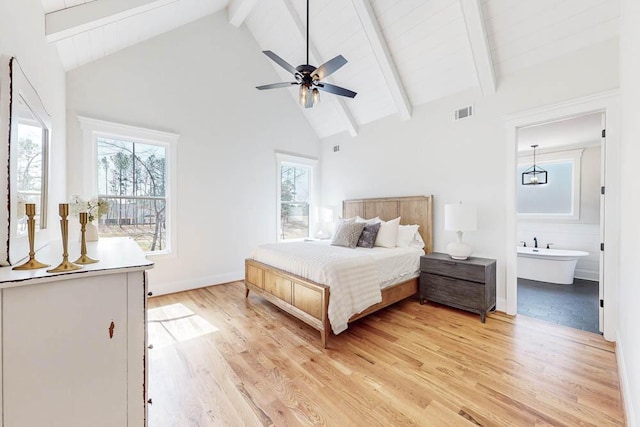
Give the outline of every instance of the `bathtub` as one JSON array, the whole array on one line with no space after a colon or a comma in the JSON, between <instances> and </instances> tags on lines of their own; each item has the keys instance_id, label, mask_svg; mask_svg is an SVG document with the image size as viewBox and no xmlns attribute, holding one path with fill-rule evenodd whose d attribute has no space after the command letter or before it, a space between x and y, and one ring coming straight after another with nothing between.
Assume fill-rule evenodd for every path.
<instances>
[{"instance_id":1,"label":"bathtub","mask_svg":"<svg viewBox=\"0 0 640 427\"><path fill-rule=\"evenodd\" d=\"M518 264L517 269L519 278L558 284L572 284L574 279L574 273L577 262L580 257L589 255L589 253L584 251L552 249L525 247L517 247Z\"/></svg>"}]
</instances>

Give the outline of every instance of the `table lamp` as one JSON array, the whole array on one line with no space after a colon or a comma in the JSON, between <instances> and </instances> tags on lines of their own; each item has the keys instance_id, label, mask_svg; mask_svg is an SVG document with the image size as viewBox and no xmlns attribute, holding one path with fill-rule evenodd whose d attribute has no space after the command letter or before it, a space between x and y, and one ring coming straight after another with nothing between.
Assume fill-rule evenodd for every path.
<instances>
[{"instance_id":1,"label":"table lamp","mask_svg":"<svg viewBox=\"0 0 640 427\"><path fill-rule=\"evenodd\" d=\"M457 242L453 242L447 245L447 252L453 259L464 260L468 258L472 252L472 247L462 241L463 231L472 231L477 229L477 211L475 206L461 203L454 204L445 204L445 230L457 232Z\"/></svg>"}]
</instances>

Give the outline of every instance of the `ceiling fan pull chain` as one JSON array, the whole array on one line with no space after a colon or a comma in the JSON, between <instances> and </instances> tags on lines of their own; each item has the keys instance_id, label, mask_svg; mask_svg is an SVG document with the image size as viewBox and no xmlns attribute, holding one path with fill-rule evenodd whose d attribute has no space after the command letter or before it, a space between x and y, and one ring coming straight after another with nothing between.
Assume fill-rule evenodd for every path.
<instances>
[{"instance_id":1,"label":"ceiling fan pull chain","mask_svg":"<svg viewBox=\"0 0 640 427\"><path fill-rule=\"evenodd\" d=\"M307 24L306 33L307 31L306 38L306 64L309 65L309 0L307 0Z\"/></svg>"}]
</instances>

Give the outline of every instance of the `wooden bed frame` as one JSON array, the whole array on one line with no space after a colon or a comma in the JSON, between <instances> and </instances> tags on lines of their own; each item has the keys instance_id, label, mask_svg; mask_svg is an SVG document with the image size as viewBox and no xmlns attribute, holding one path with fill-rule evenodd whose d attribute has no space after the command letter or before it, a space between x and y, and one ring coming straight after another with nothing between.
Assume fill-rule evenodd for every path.
<instances>
[{"instance_id":1,"label":"wooden bed frame","mask_svg":"<svg viewBox=\"0 0 640 427\"><path fill-rule=\"evenodd\" d=\"M273 304L319 331L323 348L326 348L331 329L328 317L328 307L330 295L330 288L252 259L245 259L245 298L253 291ZM433 252L433 196L417 196L412 197L383 198L348 200L343 201L343 218L349 218L358 215L364 218L372 218L377 216L386 221L401 216L401 224L420 224L419 231L425 243L425 253ZM382 301L351 317L348 322L352 322L378 310L415 294L418 290L418 277L407 281L382 289Z\"/></svg>"}]
</instances>

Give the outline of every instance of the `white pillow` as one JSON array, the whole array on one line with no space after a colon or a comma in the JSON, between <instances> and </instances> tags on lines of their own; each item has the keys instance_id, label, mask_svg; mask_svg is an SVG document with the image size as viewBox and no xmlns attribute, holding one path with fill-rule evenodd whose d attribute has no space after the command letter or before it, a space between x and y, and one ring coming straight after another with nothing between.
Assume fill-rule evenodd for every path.
<instances>
[{"instance_id":1,"label":"white pillow","mask_svg":"<svg viewBox=\"0 0 640 427\"><path fill-rule=\"evenodd\" d=\"M398 230L396 245L398 247L409 247L414 239L417 232L418 233L419 225L399 225Z\"/></svg>"},{"instance_id":2,"label":"white pillow","mask_svg":"<svg viewBox=\"0 0 640 427\"><path fill-rule=\"evenodd\" d=\"M423 249L425 248L425 243L420 234L421 233L416 232L412 241L409 245L409 247Z\"/></svg>"},{"instance_id":3,"label":"white pillow","mask_svg":"<svg viewBox=\"0 0 640 427\"><path fill-rule=\"evenodd\" d=\"M389 221L381 221L381 224L374 246L392 248L396 246L397 240L398 229L400 220L400 217Z\"/></svg>"},{"instance_id":4,"label":"white pillow","mask_svg":"<svg viewBox=\"0 0 640 427\"><path fill-rule=\"evenodd\" d=\"M368 225L377 224L375 223L380 223L383 221L378 217L377 217L369 219L365 219L359 216L358 215L355 219L355 222L361 223L365 223Z\"/></svg>"}]
</instances>

